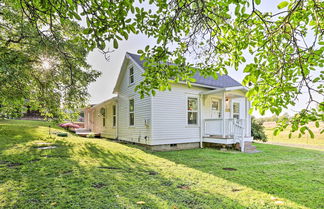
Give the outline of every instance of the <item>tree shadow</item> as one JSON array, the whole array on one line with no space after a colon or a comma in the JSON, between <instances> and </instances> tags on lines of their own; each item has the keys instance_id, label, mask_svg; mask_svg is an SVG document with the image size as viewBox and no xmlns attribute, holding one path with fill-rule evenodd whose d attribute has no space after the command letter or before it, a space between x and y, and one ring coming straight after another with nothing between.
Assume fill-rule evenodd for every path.
<instances>
[{"instance_id":1,"label":"tree shadow","mask_svg":"<svg viewBox=\"0 0 324 209\"><path fill-rule=\"evenodd\" d=\"M314 151L295 148L274 146L270 145L257 145L262 152L261 153L251 154L235 152L225 152L210 148L164 152L154 152L146 150L145 152L200 171L246 186L255 190L270 194L276 197L283 198L304 206L322 208L324 207L323 202L324 188L323 184L324 174L322 167L324 163L324 153L319 151Z\"/></svg>"},{"instance_id":2,"label":"tree shadow","mask_svg":"<svg viewBox=\"0 0 324 209\"><path fill-rule=\"evenodd\" d=\"M212 194L207 191L203 192L194 190L190 184L182 179L176 179L162 175L163 173L143 158L132 157L133 153L147 154L138 149L111 142L118 150L103 148L100 143L107 143L100 139L90 140L79 138L80 142L66 138L41 138L45 142L54 143L57 147L52 149L42 150L38 149L34 142L40 139L34 135L36 127L23 127L17 132L11 132L7 137L16 139L11 141L7 139L1 142L0 164L0 208L128 208L206 208L212 205L218 208L244 208L239 202L225 196ZM19 134L24 137L14 137Z\"/></svg>"},{"instance_id":3,"label":"tree shadow","mask_svg":"<svg viewBox=\"0 0 324 209\"><path fill-rule=\"evenodd\" d=\"M190 187L195 184L192 182L186 181L180 178L175 178L171 176L167 177L155 166L145 159L146 153L134 146L127 146L113 142L117 147L128 150L119 151L107 150L91 142L85 144L85 146L79 153L84 157L89 157L95 159L100 159L97 166L92 168L94 172L102 172L106 178L104 181L109 182L109 184L116 188L115 193L129 206L137 206L143 208L173 208L207 208L212 206L218 208L246 208L237 201L220 194L216 195L208 192L209 191L198 191ZM145 205L141 206L133 203L140 201L145 202ZM136 151L137 155L133 156ZM139 155L143 157L135 157Z\"/></svg>"},{"instance_id":4,"label":"tree shadow","mask_svg":"<svg viewBox=\"0 0 324 209\"><path fill-rule=\"evenodd\" d=\"M90 139L73 137L52 139L44 137L43 141L57 144L57 148L45 150L35 149L33 141L40 139L35 136L36 125L35 127L22 127L19 132L11 132L9 138L19 134L24 136L12 140L2 140L0 158L4 163L0 165L0 207L21 208L133 208L240 208L277 207L270 198L271 195L284 198L301 205L292 204L287 206L297 207L302 205L311 206L311 200L302 202L300 197L294 197L287 195L285 190L292 181L286 182L277 179L289 172L293 171L298 165L284 169L278 165L282 172L274 175L271 171L275 163L285 166L294 161L285 154L275 154L270 148L262 147L263 153L252 155L247 155L243 153L233 153L221 152L214 149L202 149L167 152L152 152L135 145L127 145L100 139ZM319 199L313 205L320 205L320 191L313 191L314 197ZM300 186L303 180L289 187L294 192L296 185ZM9 167L7 161L13 163L21 163ZM308 154L308 158L312 158L318 154ZM234 168L238 170L223 170L223 168ZM298 152L291 158L304 154ZM304 160L305 156L301 156L299 160Z\"/></svg>"}]
</instances>

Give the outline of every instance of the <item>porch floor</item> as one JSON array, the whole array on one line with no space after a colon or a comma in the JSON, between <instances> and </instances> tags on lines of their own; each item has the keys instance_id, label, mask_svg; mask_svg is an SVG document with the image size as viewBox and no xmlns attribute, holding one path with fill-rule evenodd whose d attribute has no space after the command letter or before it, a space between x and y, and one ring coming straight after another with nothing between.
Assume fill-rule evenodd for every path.
<instances>
[{"instance_id":1,"label":"porch floor","mask_svg":"<svg viewBox=\"0 0 324 209\"><path fill-rule=\"evenodd\" d=\"M203 142L213 143L222 144L233 144L240 143L240 139L234 139L234 137L232 136L227 136L224 138L223 136L217 135L208 135L203 137ZM253 141L253 137L244 137L244 142L251 142Z\"/></svg>"},{"instance_id":2,"label":"porch floor","mask_svg":"<svg viewBox=\"0 0 324 209\"><path fill-rule=\"evenodd\" d=\"M83 137L87 137L88 135L92 135L92 133L95 137L99 137L100 135L100 133L94 133L90 131L92 130L81 128L80 129L76 129L75 132L76 134Z\"/></svg>"},{"instance_id":3,"label":"porch floor","mask_svg":"<svg viewBox=\"0 0 324 209\"><path fill-rule=\"evenodd\" d=\"M223 137L222 135L208 135L203 137L209 138L224 139L233 139L233 136L227 136Z\"/></svg>"}]
</instances>

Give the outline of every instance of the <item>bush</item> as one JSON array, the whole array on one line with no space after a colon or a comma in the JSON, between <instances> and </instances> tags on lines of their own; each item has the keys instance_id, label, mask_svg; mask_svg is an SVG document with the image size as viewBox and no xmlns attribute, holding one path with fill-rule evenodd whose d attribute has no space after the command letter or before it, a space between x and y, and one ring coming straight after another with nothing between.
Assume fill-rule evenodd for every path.
<instances>
[{"instance_id":1,"label":"bush","mask_svg":"<svg viewBox=\"0 0 324 209\"><path fill-rule=\"evenodd\" d=\"M267 137L265 133L263 124L262 123L257 121L253 116L252 119L251 133L254 138L254 140L259 140L265 142L267 141Z\"/></svg>"}]
</instances>

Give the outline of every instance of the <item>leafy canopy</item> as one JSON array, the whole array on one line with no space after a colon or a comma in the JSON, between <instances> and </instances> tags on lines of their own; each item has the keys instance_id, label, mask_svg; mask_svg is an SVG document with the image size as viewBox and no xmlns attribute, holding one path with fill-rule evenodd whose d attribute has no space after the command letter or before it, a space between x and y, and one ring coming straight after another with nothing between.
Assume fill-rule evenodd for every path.
<instances>
[{"instance_id":1,"label":"leafy canopy","mask_svg":"<svg viewBox=\"0 0 324 209\"><path fill-rule=\"evenodd\" d=\"M0 116L5 115L18 116L28 108L34 110L38 110L46 117L61 119L71 116L68 111L74 110L81 107L88 97L87 86L97 78L100 74L89 66L86 61L86 57L89 51L79 44L79 34L82 33L82 29L76 22L68 21L61 23L54 21L49 25L39 23L38 19L29 19L24 12L21 12L21 8L9 1L0 4L0 61Z\"/></svg>"},{"instance_id":2,"label":"leafy canopy","mask_svg":"<svg viewBox=\"0 0 324 209\"><path fill-rule=\"evenodd\" d=\"M145 80L137 87L137 91L142 95L154 94L156 90L166 90L171 88L170 78L174 78L174 82L183 81L190 85L194 81L191 77L198 69L203 76L213 76L217 78L218 73L225 74L230 67L238 70L242 66L246 75L242 83L250 89L247 95L252 102L253 108L263 114L268 110L275 114L279 115L283 109L290 105L294 106L302 94L306 91L309 99L305 108L291 118L283 120L275 133L292 124L292 131L311 132L307 127L308 122L314 121L319 126L318 121L324 121L323 84L324 75L323 66L323 57L324 43L323 39L324 23L324 2L319 0L293 0L283 1L277 5L276 13L260 11L261 0L149 0L136 2L132 0L115 1L97 0L63 0L59 1L51 0L14 0L12 4L38 32L40 28L49 27L54 23L64 28L70 32L70 28L65 26L75 21L84 21L86 26L80 30L74 30L73 40L86 50L92 50L97 47L106 54L110 52L105 43L110 41L114 48L118 48L118 42L140 32L156 39L157 43L153 46L147 46L143 49L138 51L145 60ZM169 65L170 61L177 65ZM147 4L154 5L147 8Z\"/></svg>"},{"instance_id":3,"label":"leafy canopy","mask_svg":"<svg viewBox=\"0 0 324 209\"><path fill-rule=\"evenodd\" d=\"M155 89L163 90L172 88L167 80L172 76L177 81L182 79L188 83L193 81L189 78L198 70L192 67L198 67L203 75L217 77L217 73L226 74L229 67L237 70L242 66L246 75L242 83L250 89L246 96L252 101L253 108L263 114L268 110L277 115L281 113L283 108L287 108L300 102L301 95L306 93L308 97L305 108L291 118L282 120L274 133L277 134L290 124L292 132L299 130L303 133L307 131L313 136L312 131L307 127L308 123L313 121L319 128L319 121L324 121L324 82L323 59L324 43L323 39L324 27L324 2L315 0L299 0L283 1L277 5L277 13L259 11L260 0L248 0L202 1L174 0L160 6L156 15L148 15L145 22L142 26L141 30L156 38L159 44L139 51L143 58L149 58L146 67L146 78L141 84L138 89L143 95L149 91L154 93ZM153 25L147 24L153 19L160 24ZM167 61L178 64L176 66L170 66ZM189 63L187 57L192 57Z\"/></svg>"}]
</instances>

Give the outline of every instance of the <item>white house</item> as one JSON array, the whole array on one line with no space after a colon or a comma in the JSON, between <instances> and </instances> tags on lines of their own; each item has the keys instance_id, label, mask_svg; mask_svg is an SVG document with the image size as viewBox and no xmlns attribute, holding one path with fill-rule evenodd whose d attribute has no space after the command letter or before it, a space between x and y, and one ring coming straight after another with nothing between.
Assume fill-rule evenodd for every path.
<instances>
[{"instance_id":1,"label":"white house","mask_svg":"<svg viewBox=\"0 0 324 209\"><path fill-rule=\"evenodd\" d=\"M197 73L194 77L196 81L190 89L186 84L172 84L172 91L157 92L155 96L147 96L142 100L139 94L134 91L135 86L139 84L143 79L142 74L144 72L143 65L139 55L126 53L117 82L113 91L117 96L94 106L86 108L85 113L85 128L94 133L99 134L103 137L115 139L142 144L147 146L154 150L165 150L194 148L217 145L235 145L243 151L253 151L251 132L251 118L248 112L250 103L245 96L247 89L228 75L219 76L217 80L211 77L205 78L201 76Z\"/></svg>"}]
</instances>

